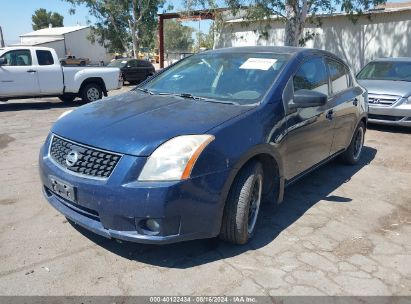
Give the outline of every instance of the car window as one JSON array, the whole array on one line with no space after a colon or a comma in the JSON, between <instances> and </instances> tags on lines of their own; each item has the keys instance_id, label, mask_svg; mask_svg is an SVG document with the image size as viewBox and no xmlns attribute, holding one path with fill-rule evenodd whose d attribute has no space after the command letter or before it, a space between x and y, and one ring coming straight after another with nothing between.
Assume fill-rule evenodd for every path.
<instances>
[{"instance_id":1,"label":"car window","mask_svg":"<svg viewBox=\"0 0 411 304\"><path fill-rule=\"evenodd\" d=\"M138 62L138 66L141 67L149 68L151 67L151 63L147 61L141 60L139 61Z\"/></svg>"},{"instance_id":2,"label":"car window","mask_svg":"<svg viewBox=\"0 0 411 304\"><path fill-rule=\"evenodd\" d=\"M122 68L127 65L127 60L121 59L116 59L118 60L114 60L107 65L109 67L115 67Z\"/></svg>"},{"instance_id":3,"label":"car window","mask_svg":"<svg viewBox=\"0 0 411 304\"><path fill-rule=\"evenodd\" d=\"M129 67L133 68L138 67L138 63L137 60L131 60L127 63L127 67Z\"/></svg>"},{"instance_id":4,"label":"car window","mask_svg":"<svg viewBox=\"0 0 411 304\"><path fill-rule=\"evenodd\" d=\"M350 86L350 78L349 73L345 65L337 61L331 59L327 59L327 64L329 71L331 81L332 89L333 94L335 94L345 90Z\"/></svg>"},{"instance_id":5,"label":"car window","mask_svg":"<svg viewBox=\"0 0 411 304\"><path fill-rule=\"evenodd\" d=\"M32 60L31 55L29 50L12 50L2 55L1 58L6 58L7 62L6 66L28 66L32 65Z\"/></svg>"},{"instance_id":6,"label":"car window","mask_svg":"<svg viewBox=\"0 0 411 304\"><path fill-rule=\"evenodd\" d=\"M319 92L328 95L329 91L328 84L328 77L326 67L323 59L318 57L305 61L299 68L293 79L294 88L294 92L303 89L311 90Z\"/></svg>"},{"instance_id":7,"label":"car window","mask_svg":"<svg viewBox=\"0 0 411 304\"><path fill-rule=\"evenodd\" d=\"M173 66L146 83L144 87L155 93L186 94L212 99L215 101L233 101L240 104L253 104L259 101L269 89L274 82L283 65L288 61L290 55L286 54L268 53L234 52L230 53L223 52L219 53L200 53L186 58L178 62Z\"/></svg>"},{"instance_id":8,"label":"car window","mask_svg":"<svg viewBox=\"0 0 411 304\"><path fill-rule=\"evenodd\" d=\"M54 63L53 57L50 51L42 50L36 50L37 60L38 58L38 64L41 65L53 65Z\"/></svg>"},{"instance_id":9,"label":"car window","mask_svg":"<svg viewBox=\"0 0 411 304\"><path fill-rule=\"evenodd\" d=\"M374 61L376 62L371 62L364 67L357 76L357 79L370 80L386 80L407 81L411 81L411 62L391 61Z\"/></svg>"}]
</instances>

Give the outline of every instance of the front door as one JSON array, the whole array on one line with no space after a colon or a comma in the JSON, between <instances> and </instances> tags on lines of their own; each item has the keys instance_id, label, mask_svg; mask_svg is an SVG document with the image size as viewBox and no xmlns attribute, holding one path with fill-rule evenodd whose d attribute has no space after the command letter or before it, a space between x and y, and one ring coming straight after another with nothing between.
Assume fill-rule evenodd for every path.
<instances>
[{"instance_id":1,"label":"front door","mask_svg":"<svg viewBox=\"0 0 411 304\"><path fill-rule=\"evenodd\" d=\"M12 50L5 53L0 57L7 60L6 64L0 66L0 96L4 97L13 96L32 96L38 95L40 91L38 81L37 71L33 63L30 50Z\"/></svg>"},{"instance_id":2,"label":"front door","mask_svg":"<svg viewBox=\"0 0 411 304\"><path fill-rule=\"evenodd\" d=\"M332 115L330 115L330 106L328 104L323 106L306 108L297 108L296 110L288 111L287 118L286 153L285 176L288 181L330 156L330 150L332 145L334 133ZM329 95L329 81L328 74L323 57L311 57L303 62L299 67L291 79L292 93L302 89L317 91Z\"/></svg>"}]
</instances>

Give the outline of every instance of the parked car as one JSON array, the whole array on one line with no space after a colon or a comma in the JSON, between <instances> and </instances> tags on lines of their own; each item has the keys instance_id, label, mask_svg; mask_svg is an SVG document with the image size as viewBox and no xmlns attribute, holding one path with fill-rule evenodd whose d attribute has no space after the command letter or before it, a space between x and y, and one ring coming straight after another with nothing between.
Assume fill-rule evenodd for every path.
<instances>
[{"instance_id":1,"label":"parked car","mask_svg":"<svg viewBox=\"0 0 411 304\"><path fill-rule=\"evenodd\" d=\"M40 152L40 173L45 197L50 204L72 221L102 236L144 243L166 243L219 236L223 239L236 244L245 244L254 234L262 201L282 202L284 188L319 166L338 156L349 165L358 163L362 153L367 120L366 90L361 87L346 64L331 53L313 49L278 47L242 47L208 51L185 58L175 65L161 71L152 78L129 92L110 98L105 102L82 106L60 118L54 125Z\"/></svg>"},{"instance_id":2,"label":"parked car","mask_svg":"<svg viewBox=\"0 0 411 304\"><path fill-rule=\"evenodd\" d=\"M107 65L110 67L117 67L121 69L122 75L124 81L128 81L130 83L137 83L143 81L149 77L155 74L155 69L153 64L146 60L134 59L126 58L128 59L120 59L112 61Z\"/></svg>"},{"instance_id":3,"label":"parked car","mask_svg":"<svg viewBox=\"0 0 411 304\"><path fill-rule=\"evenodd\" d=\"M358 82L368 90L369 102L369 121L373 123L390 125L407 126L411 126L411 58L382 58L371 61L357 75Z\"/></svg>"},{"instance_id":4,"label":"parked car","mask_svg":"<svg viewBox=\"0 0 411 304\"><path fill-rule=\"evenodd\" d=\"M101 99L103 95L107 96L108 91L121 88L122 82L120 71L118 68L98 68L62 67L54 49L42 47L12 47L0 49L0 100L28 98L46 96L55 96L64 101L73 101L77 96L81 97L84 101L89 102Z\"/></svg>"},{"instance_id":5,"label":"parked car","mask_svg":"<svg viewBox=\"0 0 411 304\"><path fill-rule=\"evenodd\" d=\"M84 66L88 64L90 64L90 60L87 58L76 58L76 56L69 55L64 58L60 59L61 66L62 65L75 65Z\"/></svg>"}]
</instances>

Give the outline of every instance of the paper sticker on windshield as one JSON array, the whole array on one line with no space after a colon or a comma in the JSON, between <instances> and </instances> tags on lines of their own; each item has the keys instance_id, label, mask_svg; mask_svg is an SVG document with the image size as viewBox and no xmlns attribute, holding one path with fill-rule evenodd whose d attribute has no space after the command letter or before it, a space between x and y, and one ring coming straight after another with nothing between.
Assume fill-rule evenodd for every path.
<instances>
[{"instance_id":1,"label":"paper sticker on windshield","mask_svg":"<svg viewBox=\"0 0 411 304\"><path fill-rule=\"evenodd\" d=\"M277 60L278 59L262 58L248 58L240 67L240 69L249 69L268 70Z\"/></svg>"},{"instance_id":2,"label":"paper sticker on windshield","mask_svg":"<svg viewBox=\"0 0 411 304\"><path fill-rule=\"evenodd\" d=\"M127 61L123 61L120 63L127 63Z\"/></svg>"}]
</instances>

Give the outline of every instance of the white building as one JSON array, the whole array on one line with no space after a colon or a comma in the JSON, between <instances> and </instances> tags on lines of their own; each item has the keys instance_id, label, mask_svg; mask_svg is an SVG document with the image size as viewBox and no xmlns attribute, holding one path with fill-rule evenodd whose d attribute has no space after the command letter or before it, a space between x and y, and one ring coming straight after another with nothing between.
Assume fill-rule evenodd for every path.
<instances>
[{"instance_id":1,"label":"white building","mask_svg":"<svg viewBox=\"0 0 411 304\"><path fill-rule=\"evenodd\" d=\"M314 25L307 24L305 31L309 31L315 34L314 38L306 43L306 47L312 47L327 50L334 53L344 59L357 72L367 63L371 60L378 57L411 57L411 2L406 3L387 3L384 8L368 12L360 17L355 24L345 15L341 14L321 16L322 27L318 27ZM267 45L284 45L284 23L276 18L260 21L269 24L268 39L260 38L259 27L257 23L247 22L242 18L225 14L223 27L216 40L216 47Z\"/></svg>"},{"instance_id":2,"label":"white building","mask_svg":"<svg viewBox=\"0 0 411 304\"><path fill-rule=\"evenodd\" d=\"M97 42L93 43L87 38L91 32L91 28L88 26L71 26L65 27L46 28L21 35L20 38L20 45L41 46L55 48L59 58L63 58L67 55L73 55L79 58L89 58L92 63L98 63L102 61L106 62L110 61L110 57L106 49Z\"/></svg>"}]
</instances>

